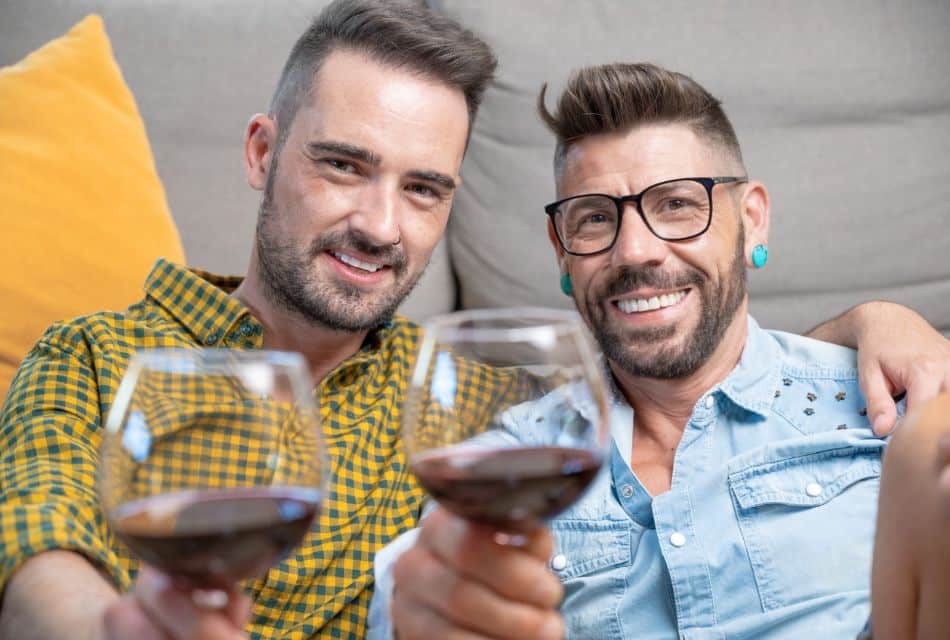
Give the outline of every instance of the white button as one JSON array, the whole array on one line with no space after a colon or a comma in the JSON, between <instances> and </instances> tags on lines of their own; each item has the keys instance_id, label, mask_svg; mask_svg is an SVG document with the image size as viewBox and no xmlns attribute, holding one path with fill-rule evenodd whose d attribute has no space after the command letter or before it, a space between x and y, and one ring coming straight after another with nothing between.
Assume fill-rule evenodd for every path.
<instances>
[{"instance_id":1,"label":"white button","mask_svg":"<svg viewBox=\"0 0 950 640\"><path fill-rule=\"evenodd\" d=\"M674 532L670 537L670 543L675 547L681 547L685 545L686 541L685 535L679 532Z\"/></svg>"},{"instance_id":2,"label":"white button","mask_svg":"<svg viewBox=\"0 0 950 640\"><path fill-rule=\"evenodd\" d=\"M567 564L567 558L562 554L556 554L551 560L550 564L552 569L556 571L560 571L566 568Z\"/></svg>"},{"instance_id":3,"label":"white button","mask_svg":"<svg viewBox=\"0 0 950 640\"><path fill-rule=\"evenodd\" d=\"M823 487L817 483L809 483L805 489L806 494L811 497L815 497L820 496L823 492Z\"/></svg>"},{"instance_id":4,"label":"white button","mask_svg":"<svg viewBox=\"0 0 950 640\"><path fill-rule=\"evenodd\" d=\"M634 493L634 488L629 484L624 484L621 488L621 495L625 498L631 498Z\"/></svg>"},{"instance_id":5,"label":"white button","mask_svg":"<svg viewBox=\"0 0 950 640\"><path fill-rule=\"evenodd\" d=\"M711 409L716 401L712 395L706 397L705 402L705 406L707 409Z\"/></svg>"}]
</instances>

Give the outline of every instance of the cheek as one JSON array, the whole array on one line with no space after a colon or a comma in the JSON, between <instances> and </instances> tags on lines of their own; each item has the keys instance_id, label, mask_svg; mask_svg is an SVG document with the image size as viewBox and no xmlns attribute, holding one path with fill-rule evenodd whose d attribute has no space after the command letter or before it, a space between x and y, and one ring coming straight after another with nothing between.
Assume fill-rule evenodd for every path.
<instances>
[{"instance_id":1,"label":"cheek","mask_svg":"<svg viewBox=\"0 0 950 640\"><path fill-rule=\"evenodd\" d=\"M576 297L582 300L587 299L590 293L603 288L604 274L608 273L605 266L592 262L585 260L567 264L567 273L570 273L573 289Z\"/></svg>"},{"instance_id":2,"label":"cheek","mask_svg":"<svg viewBox=\"0 0 950 640\"><path fill-rule=\"evenodd\" d=\"M400 225L400 231L408 258L413 262L424 263L429 259L443 235L448 221L448 212L409 213L409 220Z\"/></svg>"}]
</instances>

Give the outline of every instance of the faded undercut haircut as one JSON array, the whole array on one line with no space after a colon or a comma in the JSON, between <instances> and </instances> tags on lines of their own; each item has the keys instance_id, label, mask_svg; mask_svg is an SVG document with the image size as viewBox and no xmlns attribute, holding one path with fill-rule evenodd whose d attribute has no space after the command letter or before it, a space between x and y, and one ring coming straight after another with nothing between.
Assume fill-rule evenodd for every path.
<instances>
[{"instance_id":1,"label":"faded undercut haircut","mask_svg":"<svg viewBox=\"0 0 950 640\"><path fill-rule=\"evenodd\" d=\"M487 44L453 20L429 10L419 4L392 0L336 0L324 8L295 43L286 62L270 106L270 114L277 120L279 147L285 139L301 102L310 95L316 75L325 59L335 50L344 50L364 54L384 65L400 70L408 70L441 82L463 92L467 106L470 132L484 91L493 76L498 61Z\"/></svg>"},{"instance_id":2,"label":"faded undercut haircut","mask_svg":"<svg viewBox=\"0 0 950 640\"><path fill-rule=\"evenodd\" d=\"M649 63L615 63L582 68L572 73L553 113L545 106L546 84L542 86L538 99L538 111L541 118L557 138L554 160L555 175L559 176L567 153L572 145L587 137L599 134L621 132L645 125L681 124L689 127L700 139L725 151L740 169L743 165L740 147L735 132L718 99L690 77Z\"/></svg>"}]
</instances>

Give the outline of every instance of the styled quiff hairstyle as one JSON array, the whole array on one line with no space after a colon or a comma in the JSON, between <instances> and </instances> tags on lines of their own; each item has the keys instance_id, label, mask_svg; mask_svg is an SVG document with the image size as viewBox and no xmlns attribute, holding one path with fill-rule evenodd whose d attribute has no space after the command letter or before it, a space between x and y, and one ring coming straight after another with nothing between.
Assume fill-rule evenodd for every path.
<instances>
[{"instance_id":1,"label":"styled quiff hairstyle","mask_svg":"<svg viewBox=\"0 0 950 640\"><path fill-rule=\"evenodd\" d=\"M300 105L313 89L315 77L328 55L337 50L346 50L365 54L382 64L401 70L408 70L444 83L461 91L465 97L469 118L469 133L485 89L493 76L498 61L487 44L452 20L418 5L400 1L372 0L336 0L323 9L296 42L286 62L270 106L270 113L277 121L280 141L284 140Z\"/></svg>"},{"instance_id":2,"label":"styled quiff hairstyle","mask_svg":"<svg viewBox=\"0 0 950 640\"><path fill-rule=\"evenodd\" d=\"M722 109L721 102L690 77L649 63L615 63L582 68L572 73L553 113L549 112L545 104L547 84L543 85L538 98L538 110L541 118L556 137L557 143L554 160L555 173L559 176L566 154L572 145L587 137L604 133L622 132L643 125L683 124L689 127L698 137L723 149L739 166L743 165L740 147L733 127Z\"/></svg>"}]
</instances>

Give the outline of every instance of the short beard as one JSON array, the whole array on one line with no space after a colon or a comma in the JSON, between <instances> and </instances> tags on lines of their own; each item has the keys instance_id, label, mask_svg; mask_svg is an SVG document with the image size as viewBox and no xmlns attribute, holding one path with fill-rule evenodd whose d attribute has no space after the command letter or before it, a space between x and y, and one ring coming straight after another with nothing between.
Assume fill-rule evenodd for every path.
<instances>
[{"instance_id":1,"label":"short beard","mask_svg":"<svg viewBox=\"0 0 950 640\"><path fill-rule=\"evenodd\" d=\"M745 297L746 289L746 274L744 262L744 239L741 227L736 254L726 278L714 293L704 288L707 278L694 268L675 275L652 268L624 268L605 288L604 293L588 297L586 303L593 333L606 357L631 376L659 379L677 379L691 375L707 362L717 348ZM681 347L673 345L647 357L637 347L668 340L676 335L676 325L619 331L611 328L606 321L606 312L599 303L605 299L637 288L646 286L668 290L691 286L694 293L700 296L701 314L698 326Z\"/></svg>"},{"instance_id":2,"label":"short beard","mask_svg":"<svg viewBox=\"0 0 950 640\"><path fill-rule=\"evenodd\" d=\"M316 238L303 255L293 243L281 238L275 227L276 217L280 215L273 203L273 193L277 167L275 152L260 206L256 234L256 246L258 258L257 272L263 285L263 294L273 304L298 315L313 325L345 332L360 332L374 329L391 320L397 309L421 277L422 271L413 277L407 278L407 260L401 246L375 244L361 231L348 231L328 233ZM395 277L396 284L385 292L369 300L366 292L345 282L321 281L315 278L312 268L313 261L329 247L342 248L350 247L362 253L387 262Z\"/></svg>"}]
</instances>

